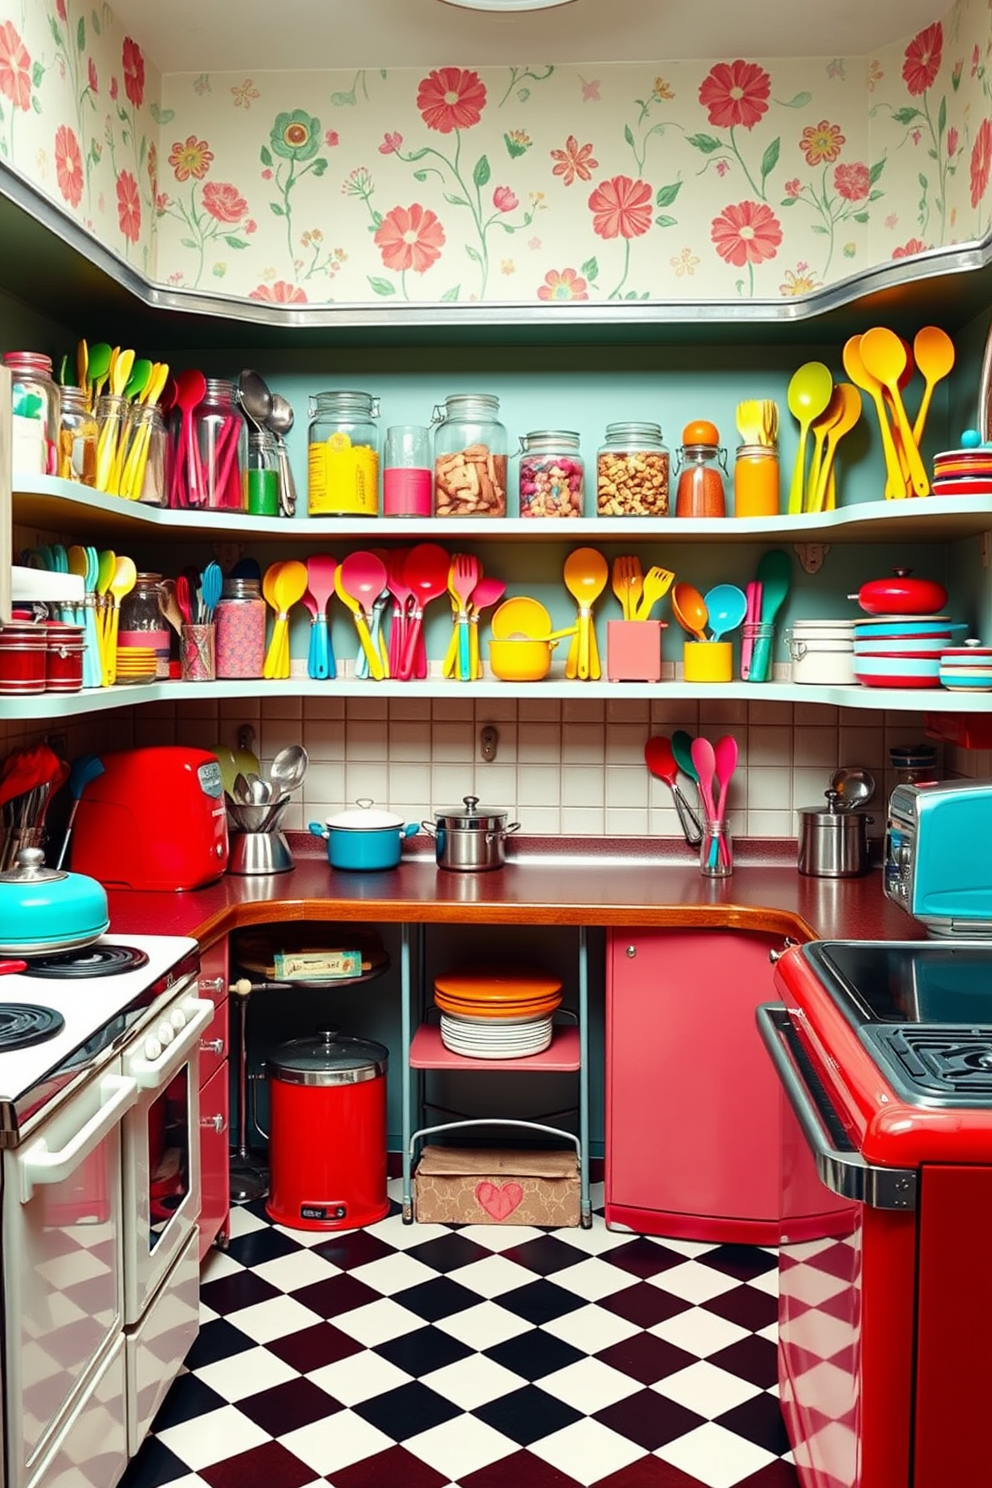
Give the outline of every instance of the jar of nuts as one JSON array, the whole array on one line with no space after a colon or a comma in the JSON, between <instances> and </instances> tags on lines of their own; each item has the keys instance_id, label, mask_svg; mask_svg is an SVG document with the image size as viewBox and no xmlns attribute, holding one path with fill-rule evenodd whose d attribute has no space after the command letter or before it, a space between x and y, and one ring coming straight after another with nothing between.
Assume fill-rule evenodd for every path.
<instances>
[{"instance_id":1,"label":"jar of nuts","mask_svg":"<svg viewBox=\"0 0 992 1488\"><path fill-rule=\"evenodd\" d=\"M486 393L447 396L444 408L437 407L434 412L436 427L434 449L434 510L437 517L504 517L506 513L508 438L506 428L498 421L499 399Z\"/></svg>"},{"instance_id":2,"label":"jar of nuts","mask_svg":"<svg viewBox=\"0 0 992 1488\"><path fill-rule=\"evenodd\" d=\"M338 515L377 517L379 510L379 440L376 420L379 410L378 398L365 392L343 390L323 392L311 397L308 457L308 515Z\"/></svg>"},{"instance_id":3,"label":"jar of nuts","mask_svg":"<svg viewBox=\"0 0 992 1488\"><path fill-rule=\"evenodd\" d=\"M548 518L573 518L582 516L584 467L579 451L581 438L577 432L564 430L542 430L529 433L521 437L521 456L519 472L519 511L521 517Z\"/></svg>"},{"instance_id":4,"label":"jar of nuts","mask_svg":"<svg viewBox=\"0 0 992 1488\"><path fill-rule=\"evenodd\" d=\"M639 516L663 517L669 514L669 451L663 442L661 425L648 422L618 422L607 425L605 439L597 458L597 511L599 515L612 517Z\"/></svg>"}]
</instances>

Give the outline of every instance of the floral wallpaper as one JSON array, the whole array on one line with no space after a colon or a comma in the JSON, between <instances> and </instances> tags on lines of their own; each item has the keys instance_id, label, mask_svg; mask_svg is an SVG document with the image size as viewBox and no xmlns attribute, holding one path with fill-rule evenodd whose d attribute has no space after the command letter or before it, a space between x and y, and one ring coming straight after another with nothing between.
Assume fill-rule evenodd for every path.
<instances>
[{"instance_id":1,"label":"floral wallpaper","mask_svg":"<svg viewBox=\"0 0 992 1488\"><path fill-rule=\"evenodd\" d=\"M159 75L137 38L124 34L110 7L73 0L0 0L0 164L25 176L113 251L160 284L282 304L706 299L799 296L877 263L984 236L992 220L992 0L963 0L916 35L869 57L521 66L238 74Z\"/></svg>"}]
</instances>

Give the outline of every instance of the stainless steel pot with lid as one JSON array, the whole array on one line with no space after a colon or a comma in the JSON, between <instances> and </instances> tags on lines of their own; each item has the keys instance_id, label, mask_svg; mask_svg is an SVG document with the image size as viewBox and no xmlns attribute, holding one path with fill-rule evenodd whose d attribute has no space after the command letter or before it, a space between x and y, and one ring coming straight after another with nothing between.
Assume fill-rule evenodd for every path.
<instances>
[{"instance_id":1,"label":"stainless steel pot with lid","mask_svg":"<svg viewBox=\"0 0 992 1488\"><path fill-rule=\"evenodd\" d=\"M798 870L803 875L830 878L847 878L865 875L870 869L867 828L874 818L862 812L845 808L840 793L833 788L825 792L826 806L799 809L800 829Z\"/></svg>"},{"instance_id":2,"label":"stainless steel pot with lid","mask_svg":"<svg viewBox=\"0 0 992 1488\"><path fill-rule=\"evenodd\" d=\"M507 823L508 812L500 808L480 807L478 796L464 796L462 805L439 809L433 822L421 822L423 829L435 838L436 861L439 867L461 871L482 871L502 867L505 862L505 839L520 828L520 822Z\"/></svg>"}]
</instances>

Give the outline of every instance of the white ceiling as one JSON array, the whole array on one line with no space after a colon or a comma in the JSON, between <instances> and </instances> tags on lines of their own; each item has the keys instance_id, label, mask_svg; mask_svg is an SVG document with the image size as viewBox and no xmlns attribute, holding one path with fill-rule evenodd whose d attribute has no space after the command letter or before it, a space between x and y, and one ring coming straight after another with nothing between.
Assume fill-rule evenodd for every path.
<instances>
[{"instance_id":1,"label":"white ceiling","mask_svg":"<svg viewBox=\"0 0 992 1488\"><path fill-rule=\"evenodd\" d=\"M940 0L832 0L828 6L787 0L578 0L552 9L496 15L463 9L442 0L235 0L173 0L153 5L147 0L112 0L112 8L126 29L161 72L259 71L536 63L592 63L790 56L858 56L910 37L944 11Z\"/></svg>"}]
</instances>

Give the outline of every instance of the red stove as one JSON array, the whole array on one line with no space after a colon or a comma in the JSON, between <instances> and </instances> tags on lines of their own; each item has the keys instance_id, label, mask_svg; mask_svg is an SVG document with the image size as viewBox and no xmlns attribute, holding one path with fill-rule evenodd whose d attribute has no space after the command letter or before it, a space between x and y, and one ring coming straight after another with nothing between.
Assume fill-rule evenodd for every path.
<instances>
[{"instance_id":1,"label":"red stove","mask_svg":"<svg viewBox=\"0 0 992 1488\"><path fill-rule=\"evenodd\" d=\"M987 942L816 942L788 950L776 967L775 980L785 1002L758 1008L759 1028L817 1162L820 1179L829 1189L854 1201L847 1234L780 1247L779 1380L782 1410L802 1488L984 1488L992 1482L986 1415L992 1390L992 946Z\"/></svg>"}]
</instances>

